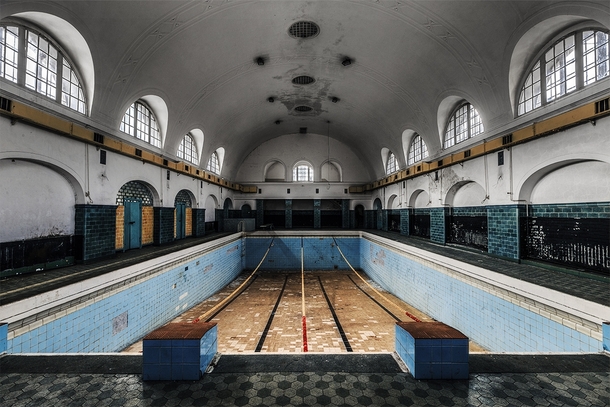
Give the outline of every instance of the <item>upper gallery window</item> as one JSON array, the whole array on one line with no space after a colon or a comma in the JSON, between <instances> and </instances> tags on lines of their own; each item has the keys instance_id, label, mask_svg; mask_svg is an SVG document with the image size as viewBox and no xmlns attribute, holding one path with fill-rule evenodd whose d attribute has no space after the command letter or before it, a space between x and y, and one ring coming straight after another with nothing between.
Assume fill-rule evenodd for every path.
<instances>
[{"instance_id":1,"label":"upper gallery window","mask_svg":"<svg viewBox=\"0 0 610 407\"><path fill-rule=\"evenodd\" d=\"M446 127L444 143L444 148L448 148L454 145L464 141L477 135L483 133L484 130L481 118L477 110L469 103L464 103L458 107L450 117Z\"/></svg>"},{"instance_id":2,"label":"upper gallery window","mask_svg":"<svg viewBox=\"0 0 610 407\"><path fill-rule=\"evenodd\" d=\"M428 157L428 151L427 146L424 141L422 137L417 133L413 138L409 149L408 158L408 165L411 165L423 160L424 158Z\"/></svg>"},{"instance_id":3,"label":"upper gallery window","mask_svg":"<svg viewBox=\"0 0 610 407\"><path fill-rule=\"evenodd\" d=\"M392 174L398 170L398 165L396 157L391 151L388 156L388 158L386 166L386 175Z\"/></svg>"},{"instance_id":4,"label":"upper gallery window","mask_svg":"<svg viewBox=\"0 0 610 407\"><path fill-rule=\"evenodd\" d=\"M146 142L156 147L161 147L161 142L160 131L155 117L149 108L142 101L136 101L126 111L120 125L120 131L121 131Z\"/></svg>"},{"instance_id":5,"label":"upper gallery window","mask_svg":"<svg viewBox=\"0 0 610 407\"><path fill-rule=\"evenodd\" d=\"M299 162L293 168L293 181L298 182L313 182L314 178L314 174L313 167L309 163L305 162Z\"/></svg>"},{"instance_id":6,"label":"upper gallery window","mask_svg":"<svg viewBox=\"0 0 610 407\"><path fill-rule=\"evenodd\" d=\"M192 136L190 134L186 134L181 142L177 152L178 157L195 165L198 165L198 155L196 146Z\"/></svg>"},{"instance_id":7,"label":"upper gallery window","mask_svg":"<svg viewBox=\"0 0 610 407\"><path fill-rule=\"evenodd\" d=\"M207 164L206 169L208 171L218 175L220 174L220 163L218 155L216 152L213 152L210 157Z\"/></svg>"},{"instance_id":8,"label":"upper gallery window","mask_svg":"<svg viewBox=\"0 0 610 407\"><path fill-rule=\"evenodd\" d=\"M557 41L536 60L533 67L526 77L518 100L518 114L522 115L583 87L609 76L610 72L609 47L609 37L607 32L596 30L582 30L571 34Z\"/></svg>"},{"instance_id":9,"label":"upper gallery window","mask_svg":"<svg viewBox=\"0 0 610 407\"><path fill-rule=\"evenodd\" d=\"M46 35L30 28L14 25L0 25L0 78L17 84L38 93L82 114L86 114L86 101L79 76L73 65L53 39Z\"/></svg>"}]
</instances>

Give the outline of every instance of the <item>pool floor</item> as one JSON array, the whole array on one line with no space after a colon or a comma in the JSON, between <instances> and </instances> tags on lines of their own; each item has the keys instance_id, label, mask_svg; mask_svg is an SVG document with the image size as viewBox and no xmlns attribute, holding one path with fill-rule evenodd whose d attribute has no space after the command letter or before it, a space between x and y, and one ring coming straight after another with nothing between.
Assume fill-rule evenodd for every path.
<instances>
[{"instance_id":1,"label":"pool floor","mask_svg":"<svg viewBox=\"0 0 610 407\"><path fill-rule=\"evenodd\" d=\"M393 352L395 347L395 322L400 321L433 321L433 319L379 287L362 272L339 271L312 271L304 273L306 328L306 338L303 338L302 321L302 284L300 272L259 272L242 287L242 291L223 307L219 305L248 278L249 273L243 273L219 292L185 312L170 322L184 322L207 321L216 322L218 327L218 351L222 354L257 353L303 353L305 340L307 344L307 352L329 353L366 352ZM139 341L126 348L124 352L141 352L143 342ZM484 352L483 348L471 342L470 347L471 352Z\"/></svg>"}]
</instances>

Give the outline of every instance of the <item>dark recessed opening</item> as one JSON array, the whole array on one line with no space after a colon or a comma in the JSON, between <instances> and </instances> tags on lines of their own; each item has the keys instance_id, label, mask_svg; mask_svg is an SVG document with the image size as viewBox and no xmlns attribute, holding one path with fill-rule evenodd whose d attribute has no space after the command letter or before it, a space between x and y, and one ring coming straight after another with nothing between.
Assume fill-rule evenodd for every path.
<instances>
[{"instance_id":1,"label":"dark recessed opening","mask_svg":"<svg viewBox=\"0 0 610 407\"><path fill-rule=\"evenodd\" d=\"M104 150L100 150L100 164L101 164L105 165L106 163L107 152Z\"/></svg>"},{"instance_id":2,"label":"dark recessed opening","mask_svg":"<svg viewBox=\"0 0 610 407\"><path fill-rule=\"evenodd\" d=\"M309 112L313 110L311 107L302 105L300 106L296 106L294 109L295 111L300 112Z\"/></svg>"},{"instance_id":3,"label":"dark recessed opening","mask_svg":"<svg viewBox=\"0 0 610 407\"><path fill-rule=\"evenodd\" d=\"M300 128L299 129L299 133L302 134L306 134L307 132L307 127L302 127Z\"/></svg>"},{"instance_id":4,"label":"dark recessed opening","mask_svg":"<svg viewBox=\"0 0 610 407\"><path fill-rule=\"evenodd\" d=\"M502 166L504 163L504 151L499 151L497 155L498 159L498 166Z\"/></svg>"}]
</instances>

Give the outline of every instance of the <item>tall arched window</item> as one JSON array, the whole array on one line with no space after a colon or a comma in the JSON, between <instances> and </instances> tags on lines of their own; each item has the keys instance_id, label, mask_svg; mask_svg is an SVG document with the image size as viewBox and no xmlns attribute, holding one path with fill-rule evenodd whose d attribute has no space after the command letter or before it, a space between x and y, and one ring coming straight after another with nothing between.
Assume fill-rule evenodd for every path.
<instances>
[{"instance_id":1,"label":"tall arched window","mask_svg":"<svg viewBox=\"0 0 610 407\"><path fill-rule=\"evenodd\" d=\"M475 136L482 133L484 130L481 118L477 110L469 103L464 103L457 108L450 117L447 124L445 133L444 148L448 148Z\"/></svg>"},{"instance_id":2,"label":"tall arched window","mask_svg":"<svg viewBox=\"0 0 610 407\"><path fill-rule=\"evenodd\" d=\"M608 32L597 30L582 30L570 34L557 41L550 47L537 59L525 79L518 101L518 114L522 115L583 87L591 84L610 75L609 44L609 37Z\"/></svg>"},{"instance_id":3,"label":"tall arched window","mask_svg":"<svg viewBox=\"0 0 610 407\"><path fill-rule=\"evenodd\" d=\"M207 164L206 169L208 171L218 175L220 174L220 163L217 152L213 152L210 157Z\"/></svg>"},{"instance_id":4,"label":"tall arched window","mask_svg":"<svg viewBox=\"0 0 610 407\"><path fill-rule=\"evenodd\" d=\"M417 133L413 138L410 145L409 149L408 158L408 165L411 165L423 160L424 158L428 157L428 151L427 146L424 141L422 137Z\"/></svg>"},{"instance_id":5,"label":"tall arched window","mask_svg":"<svg viewBox=\"0 0 610 407\"><path fill-rule=\"evenodd\" d=\"M388 156L388 159L386 165L386 175L392 174L398 170L398 165L396 157L391 151Z\"/></svg>"},{"instance_id":6,"label":"tall arched window","mask_svg":"<svg viewBox=\"0 0 610 407\"><path fill-rule=\"evenodd\" d=\"M301 161L296 164L293 168L293 182L314 182L314 173L313 168L308 162Z\"/></svg>"},{"instance_id":7,"label":"tall arched window","mask_svg":"<svg viewBox=\"0 0 610 407\"><path fill-rule=\"evenodd\" d=\"M0 25L0 78L17 84L38 93L82 114L86 114L86 102L80 79L72 64L56 42L51 37L31 28L12 24L10 25Z\"/></svg>"},{"instance_id":8,"label":"tall arched window","mask_svg":"<svg viewBox=\"0 0 610 407\"><path fill-rule=\"evenodd\" d=\"M191 163L198 165L198 155L196 146L193 138L190 134L186 134L181 142L177 152L177 156L182 159Z\"/></svg>"},{"instance_id":9,"label":"tall arched window","mask_svg":"<svg viewBox=\"0 0 610 407\"><path fill-rule=\"evenodd\" d=\"M161 145L160 130L155 117L149 108L142 101L136 101L128 108L121 122L120 129L121 131L146 142L156 147L160 147Z\"/></svg>"}]
</instances>

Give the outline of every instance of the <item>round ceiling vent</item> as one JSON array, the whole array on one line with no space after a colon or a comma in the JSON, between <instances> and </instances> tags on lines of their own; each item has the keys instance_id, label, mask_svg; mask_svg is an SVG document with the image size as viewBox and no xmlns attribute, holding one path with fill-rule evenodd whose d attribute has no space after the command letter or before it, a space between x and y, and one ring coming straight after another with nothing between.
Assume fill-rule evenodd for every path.
<instances>
[{"instance_id":1,"label":"round ceiling vent","mask_svg":"<svg viewBox=\"0 0 610 407\"><path fill-rule=\"evenodd\" d=\"M292 79L292 83L294 84L301 85L307 85L312 83L316 81L315 80L313 77L302 75L303 76L298 76Z\"/></svg>"},{"instance_id":2,"label":"round ceiling vent","mask_svg":"<svg viewBox=\"0 0 610 407\"><path fill-rule=\"evenodd\" d=\"M289 29L289 33L292 37L297 38L311 38L317 36L319 32L319 28L318 25L310 21L300 21L291 25Z\"/></svg>"},{"instance_id":3,"label":"round ceiling vent","mask_svg":"<svg viewBox=\"0 0 610 407\"><path fill-rule=\"evenodd\" d=\"M308 106L302 105L294 107L296 108L293 109L298 112L309 112L313 110L313 108Z\"/></svg>"}]
</instances>

